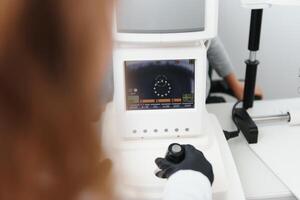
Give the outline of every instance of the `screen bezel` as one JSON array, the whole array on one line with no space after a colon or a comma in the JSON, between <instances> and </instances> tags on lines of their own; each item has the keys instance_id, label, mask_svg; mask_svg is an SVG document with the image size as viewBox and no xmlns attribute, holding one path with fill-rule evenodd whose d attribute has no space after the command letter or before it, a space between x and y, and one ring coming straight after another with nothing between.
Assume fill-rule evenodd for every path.
<instances>
[{"instance_id":1,"label":"screen bezel","mask_svg":"<svg viewBox=\"0 0 300 200\"><path fill-rule=\"evenodd\" d=\"M152 34L148 33L147 34L135 33L121 33L117 31L117 14L115 10L114 17L114 37L116 41L121 42L138 42L147 43L160 42L164 43L175 42L193 42L205 39L209 39L214 37L217 35L218 13L218 0L208 0L210 1L205 0L205 24L204 31L194 32L171 33Z\"/></svg>"},{"instance_id":2,"label":"screen bezel","mask_svg":"<svg viewBox=\"0 0 300 200\"><path fill-rule=\"evenodd\" d=\"M206 70L207 61L206 56L207 48L204 43L199 43L198 45L192 46L183 46L179 48L171 46L156 48L157 47L132 48L128 47L118 48L114 50L113 58L114 74L114 94L113 101L116 106L117 112L122 113L126 113L132 115L142 115L143 112L135 111L127 111L126 108L125 80L124 61L154 60L195 59L195 106L193 109L177 110L148 110L146 115L155 115L159 113L163 115L170 113L177 112L197 112L200 110L202 110L205 105L206 93L206 84L207 68Z\"/></svg>"},{"instance_id":3,"label":"screen bezel","mask_svg":"<svg viewBox=\"0 0 300 200\"><path fill-rule=\"evenodd\" d=\"M153 130L155 129L162 130L168 127L173 130L176 128L182 129L188 127L190 128L190 132L185 134L193 135L201 133L202 127L202 123L200 122L195 124L193 121L186 119L200 119L206 111L205 105L206 95L207 58L207 44L201 41L192 45L184 45L180 46L164 45L159 44L150 46L119 46L114 49L113 58L114 88L114 93L112 105L113 107L114 113L113 117L118 121L118 128L121 129L125 137L136 137L136 135L132 134L133 129L140 130L149 129ZM126 111L126 104L124 61L153 60L173 60L176 59L195 59L195 107L191 109L152 110L140 111L133 110ZM141 134L142 137L151 137L152 133ZM152 135L158 135L154 131ZM177 132L170 132L170 134L174 134Z\"/></svg>"}]
</instances>

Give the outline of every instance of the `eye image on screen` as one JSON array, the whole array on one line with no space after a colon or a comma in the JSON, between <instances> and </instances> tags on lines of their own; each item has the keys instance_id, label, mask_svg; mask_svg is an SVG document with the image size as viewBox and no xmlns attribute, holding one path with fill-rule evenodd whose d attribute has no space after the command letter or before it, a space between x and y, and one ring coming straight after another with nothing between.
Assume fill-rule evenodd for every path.
<instances>
[{"instance_id":1,"label":"eye image on screen","mask_svg":"<svg viewBox=\"0 0 300 200\"><path fill-rule=\"evenodd\" d=\"M186 60L167 60L145 61L125 61L126 101L127 110L142 110L165 109L189 109L194 108L195 78L195 59L188 59Z\"/></svg>"}]
</instances>

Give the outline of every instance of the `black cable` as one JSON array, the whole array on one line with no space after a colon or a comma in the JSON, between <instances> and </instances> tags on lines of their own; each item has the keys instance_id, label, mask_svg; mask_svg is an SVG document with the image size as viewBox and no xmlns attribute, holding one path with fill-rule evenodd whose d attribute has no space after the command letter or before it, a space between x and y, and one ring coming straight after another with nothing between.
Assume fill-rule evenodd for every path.
<instances>
[{"instance_id":1,"label":"black cable","mask_svg":"<svg viewBox=\"0 0 300 200\"><path fill-rule=\"evenodd\" d=\"M223 130L226 140L228 140L238 136L240 132L240 127L239 129L238 126L236 131L227 131ZM237 107L242 101L238 100L240 101L237 101L234 105L232 109L232 119L235 124L236 124L236 122L234 112Z\"/></svg>"}]
</instances>

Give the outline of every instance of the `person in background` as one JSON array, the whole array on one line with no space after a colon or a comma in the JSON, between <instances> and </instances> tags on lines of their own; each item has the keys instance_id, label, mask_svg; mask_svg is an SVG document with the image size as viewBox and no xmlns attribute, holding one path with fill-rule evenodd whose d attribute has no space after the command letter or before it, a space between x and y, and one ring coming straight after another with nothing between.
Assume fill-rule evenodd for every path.
<instances>
[{"instance_id":1,"label":"person in background","mask_svg":"<svg viewBox=\"0 0 300 200\"><path fill-rule=\"evenodd\" d=\"M244 88L244 84L239 81L236 76L233 69L233 65L225 48L221 40L218 37L211 40L211 44L209 48L207 53L208 63L210 67L215 70L220 77L224 78L228 86L233 92L234 96L239 100L243 99ZM255 95L260 97L264 96L260 88L256 87L255 91ZM208 96L210 89L210 80L208 77L207 82L207 89L206 93Z\"/></svg>"},{"instance_id":2,"label":"person in background","mask_svg":"<svg viewBox=\"0 0 300 200\"><path fill-rule=\"evenodd\" d=\"M101 84L107 61L111 56L111 19L113 0L53 0L0 0L0 178L0 200L111 200L115 199L114 192L114 184L109 175L112 164L106 157L101 146L100 138L91 121L94 117L98 99L97 93ZM167 183L164 200L211 200L211 185L213 181L213 170L211 165L200 151L189 145L185 145L186 155L185 159L179 164L170 163L163 158L159 158L155 161L161 170L164 177L169 179ZM180 190L181 185L187 185L185 189Z\"/></svg>"}]
</instances>

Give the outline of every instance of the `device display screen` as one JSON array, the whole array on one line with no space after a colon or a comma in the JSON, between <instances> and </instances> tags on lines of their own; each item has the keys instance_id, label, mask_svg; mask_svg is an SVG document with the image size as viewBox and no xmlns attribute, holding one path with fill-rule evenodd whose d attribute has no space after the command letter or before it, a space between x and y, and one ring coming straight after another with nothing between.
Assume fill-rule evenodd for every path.
<instances>
[{"instance_id":1,"label":"device display screen","mask_svg":"<svg viewBox=\"0 0 300 200\"><path fill-rule=\"evenodd\" d=\"M187 59L183 60L166 60L144 61L125 61L125 77L127 110L142 110L165 109L187 109L194 108L195 80L195 59Z\"/></svg>"}]
</instances>

